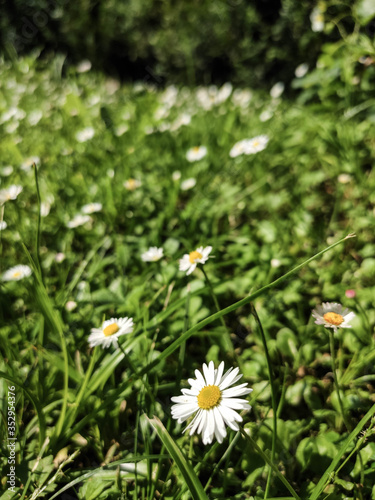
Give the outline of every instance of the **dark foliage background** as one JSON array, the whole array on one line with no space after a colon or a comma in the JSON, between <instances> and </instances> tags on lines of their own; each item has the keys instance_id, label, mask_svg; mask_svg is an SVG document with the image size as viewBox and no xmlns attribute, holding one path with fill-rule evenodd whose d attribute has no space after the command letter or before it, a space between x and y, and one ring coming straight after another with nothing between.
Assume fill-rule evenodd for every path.
<instances>
[{"instance_id":1,"label":"dark foliage background","mask_svg":"<svg viewBox=\"0 0 375 500\"><path fill-rule=\"evenodd\" d=\"M37 47L43 47L45 52L61 52L67 55L67 65L88 58L95 67L125 80L142 79L150 75L156 83L177 82L192 84L220 83L229 80L236 84L256 87L269 86L279 80L290 81L298 64L304 62L314 66L323 44L340 40L344 31L352 32L356 17L362 17L362 24L368 24L360 9L365 0L354 2L325 2L290 0L195 0L179 2L172 0L54 0L0 0L1 11L0 28L1 32L0 49L7 57L26 53ZM310 14L316 6L321 9L327 22L323 32L314 32L311 28ZM372 34L371 27L366 26L367 34Z\"/></svg>"}]
</instances>

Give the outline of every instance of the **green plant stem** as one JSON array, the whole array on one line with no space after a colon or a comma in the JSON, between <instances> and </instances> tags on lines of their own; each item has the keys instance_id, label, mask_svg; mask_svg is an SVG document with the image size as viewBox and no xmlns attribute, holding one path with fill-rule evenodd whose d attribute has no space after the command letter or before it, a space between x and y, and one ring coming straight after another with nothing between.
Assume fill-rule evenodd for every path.
<instances>
[{"instance_id":1,"label":"green plant stem","mask_svg":"<svg viewBox=\"0 0 375 500\"><path fill-rule=\"evenodd\" d=\"M334 334L332 329L329 329L330 348L331 358L332 369L334 377L334 381L336 388L340 408L345 425L349 433L351 431L351 427L350 423L347 418L343 405L341 398L340 389L336 368L336 362L334 342Z\"/></svg>"},{"instance_id":2,"label":"green plant stem","mask_svg":"<svg viewBox=\"0 0 375 500\"><path fill-rule=\"evenodd\" d=\"M210 291L212 299L213 299L217 312L221 311L220 305L219 304L215 292L214 294L214 289L210 280L203 266L202 265L201 269L204 275L205 279ZM227 327L224 319L223 316L220 316L220 321L223 327L227 330Z\"/></svg>"},{"instance_id":3,"label":"green plant stem","mask_svg":"<svg viewBox=\"0 0 375 500\"><path fill-rule=\"evenodd\" d=\"M38 213L37 229L36 238L36 262L38 269L42 281L43 283L43 278L42 271L40 263L40 245L41 223L41 200L39 187L38 176L38 172L37 167L35 163L33 163L33 167L34 171L36 188L37 195Z\"/></svg>"},{"instance_id":4,"label":"green plant stem","mask_svg":"<svg viewBox=\"0 0 375 500\"><path fill-rule=\"evenodd\" d=\"M126 353L122 345L119 342L119 347L124 356L125 363L126 363L134 375L136 376L137 372L136 368L130 358ZM143 378L140 378L152 402L155 403L155 398L151 387L146 380L143 380Z\"/></svg>"},{"instance_id":5,"label":"green plant stem","mask_svg":"<svg viewBox=\"0 0 375 500\"><path fill-rule=\"evenodd\" d=\"M251 313L254 317L256 321L259 328L264 349L266 357L267 364L271 389L271 394L273 414L273 427L272 438L271 459L273 463L275 458L277 434L277 412L276 393L273 373L271 361L263 328L260 320L256 310L253 304L251 304ZM264 498L267 499L269 492L271 482L272 470L271 467L269 470Z\"/></svg>"},{"instance_id":6,"label":"green plant stem","mask_svg":"<svg viewBox=\"0 0 375 500\"><path fill-rule=\"evenodd\" d=\"M232 343L230 337L229 331L226 324L223 316L220 316L220 321L222 325L225 330L225 334L223 339L225 344L224 346L226 350L232 354L234 354L234 351ZM214 290L213 286L203 266L201 268L203 273L205 277L206 282L210 291L211 296L214 302L217 313L221 311L221 309L215 293Z\"/></svg>"},{"instance_id":7,"label":"green plant stem","mask_svg":"<svg viewBox=\"0 0 375 500\"><path fill-rule=\"evenodd\" d=\"M241 426L240 431L245 438L249 443L252 448L259 454L268 465L272 468L276 475L292 495L296 500L300 500L300 498L288 481L280 472L273 462L270 459L256 443L246 432Z\"/></svg>"},{"instance_id":8,"label":"green plant stem","mask_svg":"<svg viewBox=\"0 0 375 500\"><path fill-rule=\"evenodd\" d=\"M69 416L67 413L67 420L68 424L67 427L71 426L75 419L76 414L82 399L85 394L87 386L94 368L96 359L97 348L94 348L90 361L90 363L85 375L83 383L76 398L74 403L74 407L72 407L72 411Z\"/></svg>"}]
</instances>

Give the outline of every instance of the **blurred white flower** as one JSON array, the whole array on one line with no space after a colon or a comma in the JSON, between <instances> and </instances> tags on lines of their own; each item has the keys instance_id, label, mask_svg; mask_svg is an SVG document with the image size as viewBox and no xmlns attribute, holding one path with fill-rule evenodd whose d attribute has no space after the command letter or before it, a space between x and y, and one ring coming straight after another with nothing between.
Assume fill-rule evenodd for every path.
<instances>
[{"instance_id":1,"label":"blurred white flower","mask_svg":"<svg viewBox=\"0 0 375 500\"><path fill-rule=\"evenodd\" d=\"M43 116L43 112L40 110L35 110L31 112L30 112L27 119L30 125L33 126L37 125Z\"/></svg>"},{"instance_id":2,"label":"blurred white flower","mask_svg":"<svg viewBox=\"0 0 375 500\"><path fill-rule=\"evenodd\" d=\"M233 88L232 84L229 82L227 82L220 88L216 95L215 100L215 104L220 104L228 99L232 92Z\"/></svg>"},{"instance_id":3,"label":"blurred white flower","mask_svg":"<svg viewBox=\"0 0 375 500\"><path fill-rule=\"evenodd\" d=\"M2 230L6 229L7 225L7 224L6 222L2 220L1 222L0 220L0 230Z\"/></svg>"},{"instance_id":4,"label":"blurred white flower","mask_svg":"<svg viewBox=\"0 0 375 500\"><path fill-rule=\"evenodd\" d=\"M171 126L171 125L166 122L162 122L158 127L157 130L160 132L164 132L170 130Z\"/></svg>"},{"instance_id":5,"label":"blurred white flower","mask_svg":"<svg viewBox=\"0 0 375 500\"><path fill-rule=\"evenodd\" d=\"M13 172L13 167L10 165L6 166L5 166L0 169L0 175L4 176L8 176L12 174Z\"/></svg>"},{"instance_id":6,"label":"blurred white flower","mask_svg":"<svg viewBox=\"0 0 375 500\"><path fill-rule=\"evenodd\" d=\"M207 148L204 146L197 146L192 148L191 148L187 151L186 155L186 159L190 162L198 161L205 157L207 153Z\"/></svg>"},{"instance_id":7,"label":"blurred white flower","mask_svg":"<svg viewBox=\"0 0 375 500\"><path fill-rule=\"evenodd\" d=\"M33 156L26 158L20 166L20 169L24 171L28 171L32 169L33 164L39 165L40 163L40 158L37 156Z\"/></svg>"},{"instance_id":8,"label":"blurred white flower","mask_svg":"<svg viewBox=\"0 0 375 500\"><path fill-rule=\"evenodd\" d=\"M230 157L234 158L240 155L244 154L248 155L250 154L254 154L263 150L266 146L269 140L268 135L261 135L255 137L251 139L244 139L236 143L232 148L229 153Z\"/></svg>"},{"instance_id":9,"label":"blurred white flower","mask_svg":"<svg viewBox=\"0 0 375 500\"><path fill-rule=\"evenodd\" d=\"M118 346L118 339L121 335L128 334L132 332L134 327L132 318L124 317L126 318L112 318L108 320L104 321L101 328L95 328L91 329L91 333L89 336L88 340L90 347L94 347L100 344L103 348L107 348L113 345L116 349Z\"/></svg>"},{"instance_id":10,"label":"blurred white flower","mask_svg":"<svg viewBox=\"0 0 375 500\"><path fill-rule=\"evenodd\" d=\"M271 259L271 266L272 268L276 268L280 267L281 263L282 262L278 259L274 258L275 259Z\"/></svg>"},{"instance_id":11,"label":"blurred white flower","mask_svg":"<svg viewBox=\"0 0 375 500\"><path fill-rule=\"evenodd\" d=\"M101 211L102 209L102 204L100 203L91 203L84 205L81 210L82 213L86 214L90 214Z\"/></svg>"},{"instance_id":12,"label":"blurred white flower","mask_svg":"<svg viewBox=\"0 0 375 500\"><path fill-rule=\"evenodd\" d=\"M18 129L19 123L17 120L6 125L5 128L6 133L11 134L12 134Z\"/></svg>"},{"instance_id":13,"label":"blurred white flower","mask_svg":"<svg viewBox=\"0 0 375 500\"><path fill-rule=\"evenodd\" d=\"M261 122L263 122L267 121L272 118L273 114L273 113L270 109L266 109L260 114L259 118Z\"/></svg>"},{"instance_id":14,"label":"blurred white flower","mask_svg":"<svg viewBox=\"0 0 375 500\"><path fill-rule=\"evenodd\" d=\"M8 121L15 116L17 112L17 108L15 107L11 107L1 115L0 119L0 123L2 124Z\"/></svg>"},{"instance_id":15,"label":"blurred white flower","mask_svg":"<svg viewBox=\"0 0 375 500\"><path fill-rule=\"evenodd\" d=\"M147 262L154 262L160 260L163 256L163 248L154 247L150 247L147 251L142 254L141 257L142 261Z\"/></svg>"},{"instance_id":16,"label":"blurred white flower","mask_svg":"<svg viewBox=\"0 0 375 500\"><path fill-rule=\"evenodd\" d=\"M67 223L67 227L70 228L75 228L77 227L85 224L92 221L92 218L88 215L77 214L72 220Z\"/></svg>"},{"instance_id":17,"label":"blurred white flower","mask_svg":"<svg viewBox=\"0 0 375 500\"><path fill-rule=\"evenodd\" d=\"M165 106L169 108L173 107L176 102L178 94L178 89L173 85L169 85L161 96L161 101Z\"/></svg>"},{"instance_id":18,"label":"blurred white flower","mask_svg":"<svg viewBox=\"0 0 375 500\"><path fill-rule=\"evenodd\" d=\"M248 139L244 139L234 144L229 153L229 156L232 158L238 157L240 155L244 154L246 149L246 144L247 146Z\"/></svg>"},{"instance_id":19,"label":"blurred white flower","mask_svg":"<svg viewBox=\"0 0 375 500\"><path fill-rule=\"evenodd\" d=\"M324 17L323 13L317 5L312 11L310 15L310 18L312 31L316 32L320 32L324 30Z\"/></svg>"},{"instance_id":20,"label":"blurred white flower","mask_svg":"<svg viewBox=\"0 0 375 500\"><path fill-rule=\"evenodd\" d=\"M16 185L10 185L9 187L4 189L0 190L0 205L3 204L8 201L17 199L18 195L22 192L23 188L22 186Z\"/></svg>"},{"instance_id":21,"label":"blurred white flower","mask_svg":"<svg viewBox=\"0 0 375 500\"><path fill-rule=\"evenodd\" d=\"M108 95L112 95L119 90L120 86L120 82L117 80L113 78L108 78L105 83L105 89Z\"/></svg>"},{"instance_id":22,"label":"blurred white flower","mask_svg":"<svg viewBox=\"0 0 375 500\"><path fill-rule=\"evenodd\" d=\"M223 376L224 368L224 362L220 363L218 369L214 369L214 364L211 360L209 365L203 364L203 371L195 370L196 379L189 378L190 389L181 389L182 395L170 398L175 404L171 407L172 417L181 424L194 414L194 418L186 428L191 436L196 432L202 435L203 444L211 444L215 436L220 444L227 435L226 426L236 431L240 430L237 422L242 422L242 418L235 410L250 410L251 407L247 400L238 398L251 393L252 389L247 387L247 383L231 387L243 377L239 372L239 368L230 368Z\"/></svg>"},{"instance_id":23,"label":"blurred white flower","mask_svg":"<svg viewBox=\"0 0 375 500\"><path fill-rule=\"evenodd\" d=\"M142 185L141 181L136 179L131 178L127 180L126 180L123 185L127 190L132 191L133 191Z\"/></svg>"},{"instance_id":24,"label":"blurred white flower","mask_svg":"<svg viewBox=\"0 0 375 500\"><path fill-rule=\"evenodd\" d=\"M32 273L32 271L30 267L26 265L18 265L9 269L3 274L2 279L4 281L18 281L26 277L29 277Z\"/></svg>"},{"instance_id":25,"label":"blurred white flower","mask_svg":"<svg viewBox=\"0 0 375 500\"><path fill-rule=\"evenodd\" d=\"M212 246L205 247L201 246L196 249L196 250L184 255L179 261L179 271L186 271L186 275L190 275L195 269L198 264L203 264L207 261L212 250Z\"/></svg>"},{"instance_id":26,"label":"blurred white flower","mask_svg":"<svg viewBox=\"0 0 375 500\"><path fill-rule=\"evenodd\" d=\"M342 184L346 184L351 182L352 178L353 177L349 174L343 173L338 176L338 182Z\"/></svg>"},{"instance_id":27,"label":"blurred white flower","mask_svg":"<svg viewBox=\"0 0 375 500\"><path fill-rule=\"evenodd\" d=\"M295 75L297 78L301 78L306 75L307 71L308 73L309 65L306 63L301 63L295 70Z\"/></svg>"},{"instance_id":28,"label":"blurred white flower","mask_svg":"<svg viewBox=\"0 0 375 500\"><path fill-rule=\"evenodd\" d=\"M78 63L76 67L76 71L79 73L89 72L92 66L91 62L87 59L85 59Z\"/></svg>"},{"instance_id":29,"label":"blurred white flower","mask_svg":"<svg viewBox=\"0 0 375 500\"><path fill-rule=\"evenodd\" d=\"M185 113L181 115L171 124L170 129L171 131L175 131L179 129L182 126L190 124L191 120L191 115Z\"/></svg>"},{"instance_id":30,"label":"blurred white flower","mask_svg":"<svg viewBox=\"0 0 375 500\"><path fill-rule=\"evenodd\" d=\"M128 131L129 127L127 124L122 124L115 128L114 132L117 137L119 137L121 136Z\"/></svg>"},{"instance_id":31,"label":"blurred white flower","mask_svg":"<svg viewBox=\"0 0 375 500\"><path fill-rule=\"evenodd\" d=\"M95 132L94 128L90 127L86 127L86 128L76 133L76 137L77 141L82 143L92 139L94 137L95 133Z\"/></svg>"},{"instance_id":32,"label":"blurred white flower","mask_svg":"<svg viewBox=\"0 0 375 500\"><path fill-rule=\"evenodd\" d=\"M246 108L249 104L252 98L252 94L250 90L248 89L237 89L233 92L232 99L233 103L237 106L241 107L242 108Z\"/></svg>"},{"instance_id":33,"label":"blurred white flower","mask_svg":"<svg viewBox=\"0 0 375 500\"><path fill-rule=\"evenodd\" d=\"M40 207L41 216L44 217L48 216L50 212L51 204L47 201L45 201L41 203L41 209Z\"/></svg>"},{"instance_id":34,"label":"blurred white flower","mask_svg":"<svg viewBox=\"0 0 375 500\"><path fill-rule=\"evenodd\" d=\"M65 305L65 309L70 312L71 311L72 311L77 307L77 303L76 302L71 300L72 301L68 301Z\"/></svg>"},{"instance_id":35,"label":"blurred white flower","mask_svg":"<svg viewBox=\"0 0 375 500\"><path fill-rule=\"evenodd\" d=\"M154 118L157 120L162 120L168 117L170 113L170 110L166 107L162 106L157 109L154 114Z\"/></svg>"},{"instance_id":36,"label":"blurred white flower","mask_svg":"<svg viewBox=\"0 0 375 500\"><path fill-rule=\"evenodd\" d=\"M55 255L55 261L58 263L60 263L64 261L66 257L64 253L62 252L60 252Z\"/></svg>"},{"instance_id":37,"label":"blurred white flower","mask_svg":"<svg viewBox=\"0 0 375 500\"><path fill-rule=\"evenodd\" d=\"M270 90L270 96L274 99L276 99L280 97L284 91L285 86L283 82L277 82L277 83L273 85L273 86Z\"/></svg>"},{"instance_id":38,"label":"blurred white flower","mask_svg":"<svg viewBox=\"0 0 375 500\"><path fill-rule=\"evenodd\" d=\"M177 181L180 180L181 176L181 172L179 171L175 171L172 173L172 177L173 181Z\"/></svg>"},{"instance_id":39,"label":"blurred white flower","mask_svg":"<svg viewBox=\"0 0 375 500\"><path fill-rule=\"evenodd\" d=\"M248 142L245 148L245 153L246 155L250 154L254 154L261 151L265 149L270 138L266 135L261 135L248 140Z\"/></svg>"},{"instance_id":40,"label":"blurred white flower","mask_svg":"<svg viewBox=\"0 0 375 500\"><path fill-rule=\"evenodd\" d=\"M190 178L185 180L181 183L181 190L185 191L194 188L196 184L196 179L194 178Z\"/></svg>"},{"instance_id":41,"label":"blurred white flower","mask_svg":"<svg viewBox=\"0 0 375 500\"><path fill-rule=\"evenodd\" d=\"M332 328L336 333L338 328L352 328L349 323L356 315L347 308L343 308L341 304L337 303L333 303L323 302L322 305L318 305L312 312L312 316L316 319L315 324L322 325L327 328Z\"/></svg>"}]
</instances>

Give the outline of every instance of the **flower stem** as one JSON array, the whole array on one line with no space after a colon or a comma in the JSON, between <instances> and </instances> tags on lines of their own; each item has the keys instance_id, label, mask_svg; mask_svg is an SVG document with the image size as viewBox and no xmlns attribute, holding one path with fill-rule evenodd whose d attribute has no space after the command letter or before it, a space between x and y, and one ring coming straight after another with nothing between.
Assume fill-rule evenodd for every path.
<instances>
[{"instance_id":1,"label":"flower stem","mask_svg":"<svg viewBox=\"0 0 375 500\"><path fill-rule=\"evenodd\" d=\"M251 437L250 435L246 433L244 429L240 427L240 431L245 438L249 443L254 450L259 454L268 465L272 468L276 475L296 500L300 500L300 498L288 481L280 472L273 462L270 459L256 443Z\"/></svg>"},{"instance_id":2,"label":"flower stem","mask_svg":"<svg viewBox=\"0 0 375 500\"><path fill-rule=\"evenodd\" d=\"M227 350L229 353L234 354L233 346L230 338L229 331L227 327L223 316L220 316L220 321L225 330L226 334L224 336L224 346ZM210 291L210 293L215 305L216 311L220 313L221 309L216 296L211 282L203 266L201 268Z\"/></svg>"},{"instance_id":3,"label":"flower stem","mask_svg":"<svg viewBox=\"0 0 375 500\"><path fill-rule=\"evenodd\" d=\"M124 359L126 363L134 375L137 375L137 370L130 358L126 353L122 345L120 343L118 344L120 349L124 355ZM155 403L155 398L152 389L146 380L144 380L141 376L140 379L144 386L152 402Z\"/></svg>"},{"instance_id":4,"label":"flower stem","mask_svg":"<svg viewBox=\"0 0 375 500\"><path fill-rule=\"evenodd\" d=\"M271 457L272 463L275 458L276 443L277 437L277 414L276 393L272 368L271 361L263 328L260 320L255 308L252 302L250 305L251 309L251 313L254 317L258 325L261 335L261 337L266 357L267 364L271 389L271 394L273 414L273 427L272 440ZM271 474L272 470L270 467L269 471L264 498L267 499L269 492L271 481Z\"/></svg>"},{"instance_id":5,"label":"flower stem","mask_svg":"<svg viewBox=\"0 0 375 500\"><path fill-rule=\"evenodd\" d=\"M334 343L334 334L332 329L329 329L330 348L331 358L332 370L334 377L334 381L338 397L338 400L343 419L346 427L349 433L351 431L351 427L350 423L347 418L343 405L341 398L340 389L336 368L336 361Z\"/></svg>"}]
</instances>

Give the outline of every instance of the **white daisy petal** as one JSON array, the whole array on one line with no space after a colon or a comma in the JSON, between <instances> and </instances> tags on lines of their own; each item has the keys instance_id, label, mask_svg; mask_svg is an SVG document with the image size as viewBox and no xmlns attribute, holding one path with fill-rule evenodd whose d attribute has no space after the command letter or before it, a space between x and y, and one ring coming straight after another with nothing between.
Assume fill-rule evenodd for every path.
<instances>
[{"instance_id":1,"label":"white daisy petal","mask_svg":"<svg viewBox=\"0 0 375 500\"><path fill-rule=\"evenodd\" d=\"M133 319L127 317L123 318L112 318L103 322L102 328L92 328L90 336L89 334L88 340L90 347L94 347L100 344L103 348L107 348L112 345L116 348L118 347L118 343L117 339L122 335L131 333L133 330Z\"/></svg>"},{"instance_id":2,"label":"white daisy petal","mask_svg":"<svg viewBox=\"0 0 375 500\"><path fill-rule=\"evenodd\" d=\"M26 265L18 265L9 269L3 273L2 277L2 281L18 281L24 278L29 277L32 273L32 271L30 267Z\"/></svg>"},{"instance_id":3,"label":"white daisy petal","mask_svg":"<svg viewBox=\"0 0 375 500\"><path fill-rule=\"evenodd\" d=\"M355 316L355 314L347 308L343 308L342 304L336 303L323 302L322 304L317 306L312 312L312 315L315 319L315 324L322 325L327 328L332 328L336 332L338 328L351 328L350 322Z\"/></svg>"},{"instance_id":4,"label":"white daisy petal","mask_svg":"<svg viewBox=\"0 0 375 500\"><path fill-rule=\"evenodd\" d=\"M232 387L234 383L242 377L238 368L231 368L223 375L225 363L221 363L216 370L212 361L207 365L203 364L202 371L195 370L196 379L189 378L190 389L182 389L182 396L172 397L171 400L175 403L171 409L172 417L180 423L193 416L192 420L186 427L184 432L188 430L190 435L196 433L201 434L203 444L210 444L215 437L220 444L227 435L226 426L234 430L239 430L238 423L242 421L242 417L235 410L249 410L251 407L246 399L237 398L253 391L244 383L238 386Z\"/></svg>"},{"instance_id":5,"label":"white daisy petal","mask_svg":"<svg viewBox=\"0 0 375 500\"><path fill-rule=\"evenodd\" d=\"M189 275L193 272L198 264L205 264L209 257L209 255L212 250L211 246L204 247L200 245L196 250L184 255L179 261L179 271L186 271L186 274Z\"/></svg>"}]
</instances>

